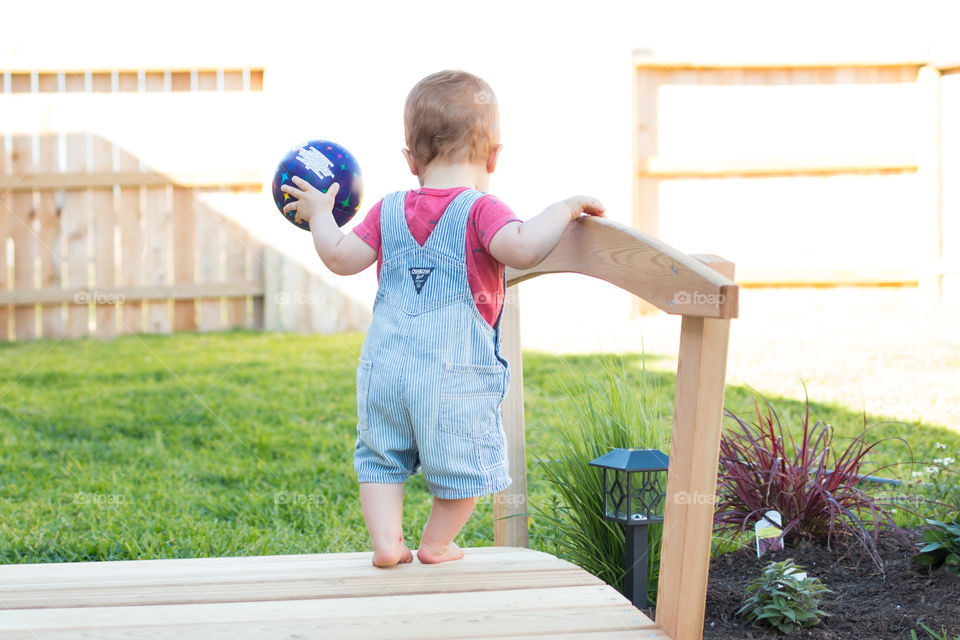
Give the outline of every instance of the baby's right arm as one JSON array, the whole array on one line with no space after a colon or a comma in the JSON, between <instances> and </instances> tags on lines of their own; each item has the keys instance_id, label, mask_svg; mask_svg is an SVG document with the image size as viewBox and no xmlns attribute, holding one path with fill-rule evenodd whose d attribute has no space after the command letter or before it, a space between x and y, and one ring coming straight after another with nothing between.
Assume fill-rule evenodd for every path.
<instances>
[{"instance_id":1,"label":"baby's right arm","mask_svg":"<svg viewBox=\"0 0 960 640\"><path fill-rule=\"evenodd\" d=\"M576 219L582 214L604 217L604 208L598 199L587 196L576 196L549 206L542 212L526 222L512 222L505 225L494 235L489 244L490 254L497 260L507 266L519 269L531 268L543 260L556 246L570 222Z\"/></svg>"},{"instance_id":2,"label":"baby's right arm","mask_svg":"<svg viewBox=\"0 0 960 640\"><path fill-rule=\"evenodd\" d=\"M339 184L333 183L327 192L322 192L295 175L292 179L300 189L285 184L280 189L296 199L285 206L284 211L296 211L297 218L308 220L317 252L327 267L333 272L339 275L353 275L367 268L377 260L378 252L352 232L346 235L341 232L334 219L332 212L334 198L339 190Z\"/></svg>"}]
</instances>

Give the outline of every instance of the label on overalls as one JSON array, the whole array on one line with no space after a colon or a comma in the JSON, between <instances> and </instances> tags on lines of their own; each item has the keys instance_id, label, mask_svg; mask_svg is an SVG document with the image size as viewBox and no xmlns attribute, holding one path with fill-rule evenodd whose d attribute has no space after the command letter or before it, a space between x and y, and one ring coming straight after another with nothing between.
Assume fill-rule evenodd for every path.
<instances>
[{"instance_id":1,"label":"label on overalls","mask_svg":"<svg viewBox=\"0 0 960 640\"><path fill-rule=\"evenodd\" d=\"M434 268L432 266L428 268L411 268L409 269L417 294L419 295L423 287Z\"/></svg>"}]
</instances>

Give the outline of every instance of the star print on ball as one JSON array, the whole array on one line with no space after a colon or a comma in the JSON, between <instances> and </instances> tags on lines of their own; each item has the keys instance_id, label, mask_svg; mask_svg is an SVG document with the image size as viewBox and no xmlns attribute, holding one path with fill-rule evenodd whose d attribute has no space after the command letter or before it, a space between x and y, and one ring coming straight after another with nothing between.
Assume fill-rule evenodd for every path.
<instances>
[{"instance_id":1,"label":"star print on ball","mask_svg":"<svg viewBox=\"0 0 960 640\"><path fill-rule=\"evenodd\" d=\"M340 185L333 211L334 218L338 226L343 226L354 216L359 208L362 196L362 175L357 161L349 151L339 144L324 140L313 140L298 146L289 151L279 163L272 184L273 198L278 208L287 220L302 229L310 231L309 223L305 221L295 222L295 212L283 213L283 207L294 198L279 189L284 183L297 187L291 180L295 175L302 178L324 193L335 181Z\"/></svg>"}]
</instances>

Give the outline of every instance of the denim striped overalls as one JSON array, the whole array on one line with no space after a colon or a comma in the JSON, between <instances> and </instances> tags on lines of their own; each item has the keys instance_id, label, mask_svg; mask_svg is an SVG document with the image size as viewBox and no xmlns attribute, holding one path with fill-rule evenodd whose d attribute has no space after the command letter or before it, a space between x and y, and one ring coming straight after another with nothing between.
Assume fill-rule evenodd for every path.
<instances>
[{"instance_id":1,"label":"denim striped overalls","mask_svg":"<svg viewBox=\"0 0 960 640\"><path fill-rule=\"evenodd\" d=\"M510 376L508 363L500 356L499 318L494 330L476 308L467 277L465 254L467 220L474 203L485 194L468 188L454 198L421 248L410 232L404 214L405 191L390 194L383 200L381 212L381 242L383 258L372 321L362 347L357 374L358 433L354 465L360 482L402 483L420 467L433 496L445 499L471 498L501 491L510 484L506 459L506 444L500 411Z\"/></svg>"}]
</instances>

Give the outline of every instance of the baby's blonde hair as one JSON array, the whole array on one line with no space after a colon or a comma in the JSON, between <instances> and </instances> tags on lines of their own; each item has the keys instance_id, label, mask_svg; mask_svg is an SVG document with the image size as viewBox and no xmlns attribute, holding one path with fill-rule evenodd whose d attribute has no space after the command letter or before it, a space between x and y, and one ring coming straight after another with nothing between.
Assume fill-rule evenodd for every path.
<instances>
[{"instance_id":1,"label":"baby's blonde hair","mask_svg":"<svg viewBox=\"0 0 960 640\"><path fill-rule=\"evenodd\" d=\"M462 71L445 70L429 75L417 83L408 95L404 110L405 142L419 168L423 169L435 160L454 162L475 162L485 160L490 152L499 142L499 115L495 95L487 83L475 75Z\"/></svg>"}]
</instances>

